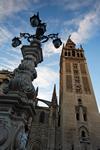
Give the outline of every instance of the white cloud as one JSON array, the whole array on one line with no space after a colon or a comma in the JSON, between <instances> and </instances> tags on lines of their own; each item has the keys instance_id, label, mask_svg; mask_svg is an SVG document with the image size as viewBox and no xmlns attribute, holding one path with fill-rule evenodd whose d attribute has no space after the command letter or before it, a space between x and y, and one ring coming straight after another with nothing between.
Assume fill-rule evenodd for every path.
<instances>
[{"instance_id":1,"label":"white cloud","mask_svg":"<svg viewBox=\"0 0 100 150\"><path fill-rule=\"evenodd\" d=\"M7 3L7 0L0 0L0 18L3 19L3 17L10 15L13 15L14 12L22 11L23 10L27 10L28 6L30 6L31 3L35 4L39 2L39 0L31 0L33 1L29 0L9 0Z\"/></svg>"},{"instance_id":2,"label":"white cloud","mask_svg":"<svg viewBox=\"0 0 100 150\"><path fill-rule=\"evenodd\" d=\"M8 2L5 0L1 0L0 3L0 17L3 18L5 16L13 14L15 12L25 9L27 5L26 6L27 0L22 1L24 0L21 1L17 0L9 0L9 2Z\"/></svg>"},{"instance_id":3,"label":"white cloud","mask_svg":"<svg viewBox=\"0 0 100 150\"><path fill-rule=\"evenodd\" d=\"M61 46L57 49L56 49L51 41L47 42L46 44L44 43L42 50L43 48L43 55L44 57L48 57L53 54L56 54L61 52L62 46Z\"/></svg>"},{"instance_id":4,"label":"white cloud","mask_svg":"<svg viewBox=\"0 0 100 150\"><path fill-rule=\"evenodd\" d=\"M52 69L48 67L42 66L43 67L38 67L37 70L37 75L38 73L37 80L36 78L33 82L34 87L35 85L35 89L38 85L39 89L38 97L42 99L51 100L52 93L53 87L54 84L57 83L59 78L57 77L59 77L59 73L56 71L55 71Z\"/></svg>"},{"instance_id":5,"label":"white cloud","mask_svg":"<svg viewBox=\"0 0 100 150\"><path fill-rule=\"evenodd\" d=\"M64 7L67 11L68 10L74 11L82 8L85 7L89 6L92 2L94 0L91 0L91 3L90 0L82 1L84 0L74 0L76 1L70 0L71 1L67 0L68 1L64 0Z\"/></svg>"},{"instance_id":6,"label":"white cloud","mask_svg":"<svg viewBox=\"0 0 100 150\"><path fill-rule=\"evenodd\" d=\"M51 5L53 2L53 5L60 5L60 7L64 7L62 8L68 11L76 11L84 7L88 7L94 5L94 0L61 0L63 1L59 0L55 0L57 1L52 0L52 1ZM99 0L95 0L95 4L97 1Z\"/></svg>"},{"instance_id":7,"label":"white cloud","mask_svg":"<svg viewBox=\"0 0 100 150\"><path fill-rule=\"evenodd\" d=\"M34 80L34 84L37 86L40 86L40 88L46 88L52 85L52 83L53 83L57 82L55 81L58 80L58 73L50 68L48 67L38 67L37 69L38 75L37 79Z\"/></svg>"},{"instance_id":8,"label":"white cloud","mask_svg":"<svg viewBox=\"0 0 100 150\"><path fill-rule=\"evenodd\" d=\"M16 68L17 68L20 63L20 58L18 59L19 58L15 59L16 58L11 59L6 57L1 57L0 60L0 69L3 70L1 69L6 69L10 71L12 71Z\"/></svg>"},{"instance_id":9,"label":"white cloud","mask_svg":"<svg viewBox=\"0 0 100 150\"><path fill-rule=\"evenodd\" d=\"M72 33L71 37L73 38L71 39L77 43L84 43L87 39L91 38L91 35L92 37L97 30L98 25L100 25L100 21L99 8L97 10L88 14L85 15L87 16L84 16L83 20L81 20L79 21L79 25L77 31L73 32Z\"/></svg>"},{"instance_id":10,"label":"white cloud","mask_svg":"<svg viewBox=\"0 0 100 150\"><path fill-rule=\"evenodd\" d=\"M9 32L7 28L3 27L0 27L0 45L1 45L6 42L13 37L12 33Z\"/></svg>"},{"instance_id":11,"label":"white cloud","mask_svg":"<svg viewBox=\"0 0 100 150\"><path fill-rule=\"evenodd\" d=\"M52 92L53 88L52 86L52 91L50 88L43 90L39 88L38 98L40 98L46 100L51 101L52 96ZM51 92L50 93L50 91L51 91Z\"/></svg>"}]
</instances>

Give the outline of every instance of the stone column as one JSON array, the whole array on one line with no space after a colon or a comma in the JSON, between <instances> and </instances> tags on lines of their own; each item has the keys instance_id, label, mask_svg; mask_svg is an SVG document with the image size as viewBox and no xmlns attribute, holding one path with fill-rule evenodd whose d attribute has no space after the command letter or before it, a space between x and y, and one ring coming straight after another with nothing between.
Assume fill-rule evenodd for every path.
<instances>
[{"instance_id":1,"label":"stone column","mask_svg":"<svg viewBox=\"0 0 100 150\"><path fill-rule=\"evenodd\" d=\"M23 59L21 62L21 63L14 71L14 75L11 79L8 85L5 90L4 88L4 94L0 96L0 150L27 150L27 148L31 124L30 119L32 122L32 117L34 116L35 112L35 107L37 92L34 87L32 83L33 80L37 77L37 73L35 68L38 64L39 63L43 61L42 51L40 41L36 39L35 39L29 44L31 45L26 45L22 46L21 51L22 51Z\"/></svg>"}]
</instances>

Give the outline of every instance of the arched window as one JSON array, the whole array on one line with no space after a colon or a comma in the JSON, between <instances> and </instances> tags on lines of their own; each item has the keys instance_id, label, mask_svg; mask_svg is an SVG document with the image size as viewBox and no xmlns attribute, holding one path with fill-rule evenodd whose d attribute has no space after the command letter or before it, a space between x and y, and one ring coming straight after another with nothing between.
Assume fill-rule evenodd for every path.
<instances>
[{"instance_id":1,"label":"arched window","mask_svg":"<svg viewBox=\"0 0 100 150\"><path fill-rule=\"evenodd\" d=\"M81 133L81 137L84 138L86 137L86 135L85 131L82 130Z\"/></svg>"},{"instance_id":2,"label":"arched window","mask_svg":"<svg viewBox=\"0 0 100 150\"><path fill-rule=\"evenodd\" d=\"M45 112L43 110L40 114L39 122L44 123L45 119Z\"/></svg>"},{"instance_id":3,"label":"arched window","mask_svg":"<svg viewBox=\"0 0 100 150\"><path fill-rule=\"evenodd\" d=\"M84 121L87 121L87 114L85 112L83 115Z\"/></svg>"},{"instance_id":4,"label":"arched window","mask_svg":"<svg viewBox=\"0 0 100 150\"><path fill-rule=\"evenodd\" d=\"M73 49L72 54L72 56L75 57L75 51Z\"/></svg>"},{"instance_id":5,"label":"arched window","mask_svg":"<svg viewBox=\"0 0 100 150\"><path fill-rule=\"evenodd\" d=\"M78 102L78 104L82 104L82 101L79 97Z\"/></svg>"},{"instance_id":6,"label":"arched window","mask_svg":"<svg viewBox=\"0 0 100 150\"><path fill-rule=\"evenodd\" d=\"M59 114L58 121L58 127L60 127L60 116Z\"/></svg>"},{"instance_id":7,"label":"arched window","mask_svg":"<svg viewBox=\"0 0 100 150\"><path fill-rule=\"evenodd\" d=\"M81 52L81 57L83 57L83 54Z\"/></svg>"},{"instance_id":8,"label":"arched window","mask_svg":"<svg viewBox=\"0 0 100 150\"><path fill-rule=\"evenodd\" d=\"M76 114L76 119L79 121L80 120L80 116L78 111Z\"/></svg>"},{"instance_id":9,"label":"arched window","mask_svg":"<svg viewBox=\"0 0 100 150\"><path fill-rule=\"evenodd\" d=\"M68 56L71 56L71 54L68 50Z\"/></svg>"},{"instance_id":10,"label":"arched window","mask_svg":"<svg viewBox=\"0 0 100 150\"><path fill-rule=\"evenodd\" d=\"M65 52L65 56L67 56L67 52Z\"/></svg>"},{"instance_id":11,"label":"arched window","mask_svg":"<svg viewBox=\"0 0 100 150\"><path fill-rule=\"evenodd\" d=\"M77 57L79 57L79 53L77 53Z\"/></svg>"},{"instance_id":12,"label":"arched window","mask_svg":"<svg viewBox=\"0 0 100 150\"><path fill-rule=\"evenodd\" d=\"M71 149L72 150L74 150L74 144L72 144Z\"/></svg>"}]
</instances>

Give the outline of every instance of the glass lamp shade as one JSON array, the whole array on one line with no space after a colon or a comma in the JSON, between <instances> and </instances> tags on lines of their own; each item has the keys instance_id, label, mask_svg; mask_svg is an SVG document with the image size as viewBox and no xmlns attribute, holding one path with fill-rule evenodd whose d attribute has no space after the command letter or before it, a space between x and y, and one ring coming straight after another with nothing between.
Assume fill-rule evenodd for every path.
<instances>
[{"instance_id":1,"label":"glass lamp shade","mask_svg":"<svg viewBox=\"0 0 100 150\"><path fill-rule=\"evenodd\" d=\"M32 27L37 27L40 23L41 22L38 15L35 15L30 18L30 22Z\"/></svg>"},{"instance_id":2,"label":"glass lamp shade","mask_svg":"<svg viewBox=\"0 0 100 150\"><path fill-rule=\"evenodd\" d=\"M55 48L59 48L60 47L62 43L60 38L55 39L53 40L53 44Z\"/></svg>"},{"instance_id":3,"label":"glass lamp shade","mask_svg":"<svg viewBox=\"0 0 100 150\"><path fill-rule=\"evenodd\" d=\"M19 38L15 37L16 38L12 39L12 46L15 47L19 46L21 44L21 40L20 42Z\"/></svg>"},{"instance_id":4,"label":"glass lamp shade","mask_svg":"<svg viewBox=\"0 0 100 150\"><path fill-rule=\"evenodd\" d=\"M36 36L38 37L43 35L46 31L46 24L44 23L42 24L41 24L37 27L36 32Z\"/></svg>"}]
</instances>

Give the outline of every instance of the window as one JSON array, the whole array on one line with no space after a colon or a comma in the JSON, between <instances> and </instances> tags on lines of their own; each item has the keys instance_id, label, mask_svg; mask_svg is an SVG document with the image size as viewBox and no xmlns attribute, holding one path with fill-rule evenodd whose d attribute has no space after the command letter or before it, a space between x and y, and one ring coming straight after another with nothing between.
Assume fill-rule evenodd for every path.
<instances>
[{"instance_id":1,"label":"window","mask_svg":"<svg viewBox=\"0 0 100 150\"><path fill-rule=\"evenodd\" d=\"M83 54L81 52L81 57L83 57Z\"/></svg>"},{"instance_id":2,"label":"window","mask_svg":"<svg viewBox=\"0 0 100 150\"><path fill-rule=\"evenodd\" d=\"M65 52L65 56L67 56L67 52Z\"/></svg>"},{"instance_id":3,"label":"window","mask_svg":"<svg viewBox=\"0 0 100 150\"><path fill-rule=\"evenodd\" d=\"M81 120L80 119L80 116L78 112L77 111L76 116L77 121Z\"/></svg>"},{"instance_id":4,"label":"window","mask_svg":"<svg viewBox=\"0 0 100 150\"><path fill-rule=\"evenodd\" d=\"M77 53L77 57L79 57L79 53Z\"/></svg>"},{"instance_id":5,"label":"window","mask_svg":"<svg viewBox=\"0 0 100 150\"><path fill-rule=\"evenodd\" d=\"M58 127L60 127L60 116L59 114L58 121Z\"/></svg>"},{"instance_id":6,"label":"window","mask_svg":"<svg viewBox=\"0 0 100 150\"><path fill-rule=\"evenodd\" d=\"M86 143L89 144L91 142L89 141L89 133L86 127L83 126L80 128L80 143ZM84 147L84 148L86 148ZM84 149L84 150L86 150Z\"/></svg>"},{"instance_id":7,"label":"window","mask_svg":"<svg viewBox=\"0 0 100 150\"><path fill-rule=\"evenodd\" d=\"M79 115L80 111L79 113L79 107L77 106L75 107L76 111L76 120L79 121L80 119L80 113Z\"/></svg>"},{"instance_id":8,"label":"window","mask_svg":"<svg viewBox=\"0 0 100 150\"><path fill-rule=\"evenodd\" d=\"M82 93L81 85L79 84L75 84L75 87L76 93Z\"/></svg>"},{"instance_id":9,"label":"window","mask_svg":"<svg viewBox=\"0 0 100 150\"><path fill-rule=\"evenodd\" d=\"M87 108L85 107L83 107L83 117L84 121L87 121Z\"/></svg>"},{"instance_id":10,"label":"window","mask_svg":"<svg viewBox=\"0 0 100 150\"><path fill-rule=\"evenodd\" d=\"M86 137L85 131L81 131L81 136L82 138Z\"/></svg>"},{"instance_id":11,"label":"window","mask_svg":"<svg viewBox=\"0 0 100 150\"><path fill-rule=\"evenodd\" d=\"M70 52L68 52L68 56L71 56Z\"/></svg>"},{"instance_id":12,"label":"window","mask_svg":"<svg viewBox=\"0 0 100 150\"><path fill-rule=\"evenodd\" d=\"M72 143L71 150L74 150L74 145Z\"/></svg>"},{"instance_id":13,"label":"window","mask_svg":"<svg viewBox=\"0 0 100 150\"><path fill-rule=\"evenodd\" d=\"M45 114L43 110L40 114L39 122L44 123L45 119Z\"/></svg>"},{"instance_id":14,"label":"window","mask_svg":"<svg viewBox=\"0 0 100 150\"><path fill-rule=\"evenodd\" d=\"M78 67L78 64L74 63L73 65L73 69L76 69L77 71Z\"/></svg>"},{"instance_id":15,"label":"window","mask_svg":"<svg viewBox=\"0 0 100 150\"><path fill-rule=\"evenodd\" d=\"M84 121L87 121L87 114L85 112L83 115Z\"/></svg>"},{"instance_id":16,"label":"window","mask_svg":"<svg viewBox=\"0 0 100 150\"><path fill-rule=\"evenodd\" d=\"M74 74L77 75L78 74L78 70L74 70Z\"/></svg>"},{"instance_id":17,"label":"window","mask_svg":"<svg viewBox=\"0 0 100 150\"><path fill-rule=\"evenodd\" d=\"M78 104L82 104L82 101L79 97L78 102Z\"/></svg>"},{"instance_id":18,"label":"window","mask_svg":"<svg viewBox=\"0 0 100 150\"><path fill-rule=\"evenodd\" d=\"M82 101L79 97L78 101L78 105L82 105Z\"/></svg>"},{"instance_id":19,"label":"window","mask_svg":"<svg viewBox=\"0 0 100 150\"><path fill-rule=\"evenodd\" d=\"M75 51L73 49L72 54L72 56L75 57Z\"/></svg>"}]
</instances>

